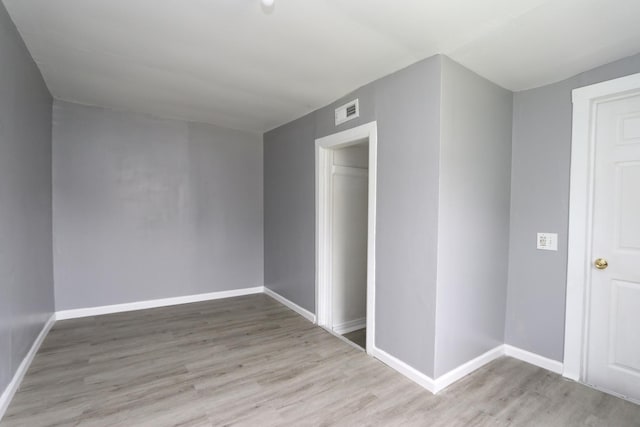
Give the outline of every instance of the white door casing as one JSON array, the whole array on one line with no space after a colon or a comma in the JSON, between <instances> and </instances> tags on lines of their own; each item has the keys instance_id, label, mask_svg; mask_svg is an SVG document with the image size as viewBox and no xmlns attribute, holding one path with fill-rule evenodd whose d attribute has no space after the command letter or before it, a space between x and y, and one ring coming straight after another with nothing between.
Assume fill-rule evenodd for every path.
<instances>
[{"instance_id":1,"label":"white door casing","mask_svg":"<svg viewBox=\"0 0 640 427\"><path fill-rule=\"evenodd\" d=\"M590 294L588 298L589 334L587 338L587 359L586 382L608 391L640 401L640 93L635 95L598 104L595 119L595 167L592 246L592 257L606 259L609 265L607 269L593 271Z\"/></svg>"},{"instance_id":2,"label":"white door casing","mask_svg":"<svg viewBox=\"0 0 640 427\"><path fill-rule=\"evenodd\" d=\"M640 290L640 181L640 74L578 89L574 91L574 112L572 152L570 217L564 376L584 382L611 393L640 402ZM609 267L603 270L596 269L593 262L597 257L608 260Z\"/></svg>"},{"instance_id":3,"label":"white door casing","mask_svg":"<svg viewBox=\"0 0 640 427\"><path fill-rule=\"evenodd\" d=\"M357 144L367 139L369 144L368 165L367 236L367 257L366 350L370 355L375 345L375 251L377 164L377 125L375 121L322 138L316 140L316 306L317 324L331 329L332 324L330 279L331 275L331 228L329 223L331 215L331 177L333 165L333 149Z\"/></svg>"}]
</instances>

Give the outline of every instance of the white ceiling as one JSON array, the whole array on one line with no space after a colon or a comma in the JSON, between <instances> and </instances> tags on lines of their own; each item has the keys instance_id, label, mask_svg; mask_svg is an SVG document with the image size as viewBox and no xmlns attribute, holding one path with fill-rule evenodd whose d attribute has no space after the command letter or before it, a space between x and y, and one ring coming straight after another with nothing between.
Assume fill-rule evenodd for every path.
<instances>
[{"instance_id":1,"label":"white ceiling","mask_svg":"<svg viewBox=\"0 0 640 427\"><path fill-rule=\"evenodd\" d=\"M265 131L322 106L360 86L433 54L443 53L507 89L520 90L554 82L602 64L640 52L640 0L276 0L275 9L266 12L257 0L3 0L41 71L52 94L58 99L214 124L251 131Z\"/></svg>"}]
</instances>

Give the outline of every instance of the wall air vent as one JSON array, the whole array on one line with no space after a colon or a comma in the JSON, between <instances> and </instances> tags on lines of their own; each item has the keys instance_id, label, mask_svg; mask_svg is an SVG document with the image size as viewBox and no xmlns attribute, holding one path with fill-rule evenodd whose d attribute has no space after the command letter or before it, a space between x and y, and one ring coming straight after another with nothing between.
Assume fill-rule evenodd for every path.
<instances>
[{"instance_id":1,"label":"wall air vent","mask_svg":"<svg viewBox=\"0 0 640 427\"><path fill-rule=\"evenodd\" d=\"M336 126L353 119L359 117L359 101L360 100L356 99L340 107L335 110L335 122Z\"/></svg>"}]
</instances>

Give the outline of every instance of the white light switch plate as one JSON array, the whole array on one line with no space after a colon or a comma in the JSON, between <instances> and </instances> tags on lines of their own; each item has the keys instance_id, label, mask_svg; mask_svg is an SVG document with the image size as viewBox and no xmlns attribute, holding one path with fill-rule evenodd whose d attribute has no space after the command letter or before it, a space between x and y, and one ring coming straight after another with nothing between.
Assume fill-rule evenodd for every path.
<instances>
[{"instance_id":1,"label":"white light switch plate","mask_svg":"<svg viewBox=\"0 0 640 427\"><path fill-rule=\"evenodd\" d=\"M543 250L556 251L558 250L558 245L557 247L558 239L558 233L537 233L537 249Z\"/></svg>"}]
</instances>

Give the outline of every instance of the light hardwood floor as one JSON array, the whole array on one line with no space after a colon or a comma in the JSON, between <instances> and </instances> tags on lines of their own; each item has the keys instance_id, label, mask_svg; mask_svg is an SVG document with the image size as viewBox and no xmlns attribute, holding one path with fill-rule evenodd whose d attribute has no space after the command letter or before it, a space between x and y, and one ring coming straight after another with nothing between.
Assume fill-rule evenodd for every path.
<instances>
[{"instance_id":1,"label":"light hardwood floor","mask_svg":"<svg viewBox=\"0 0 640 427\"><path fill-rule=\"evenodd\" d=\"M563 426L640 426L640 407L569 381L542 369L506 357L495 361L434 396L378 361L309 322L265 295L255 295L222 300L58 322L44 342L0 425L5 426L43 426L66 425L106 426L233 425L254 426L405 425L428 426L505 425Z\"/></svg>"}]
</instances>

